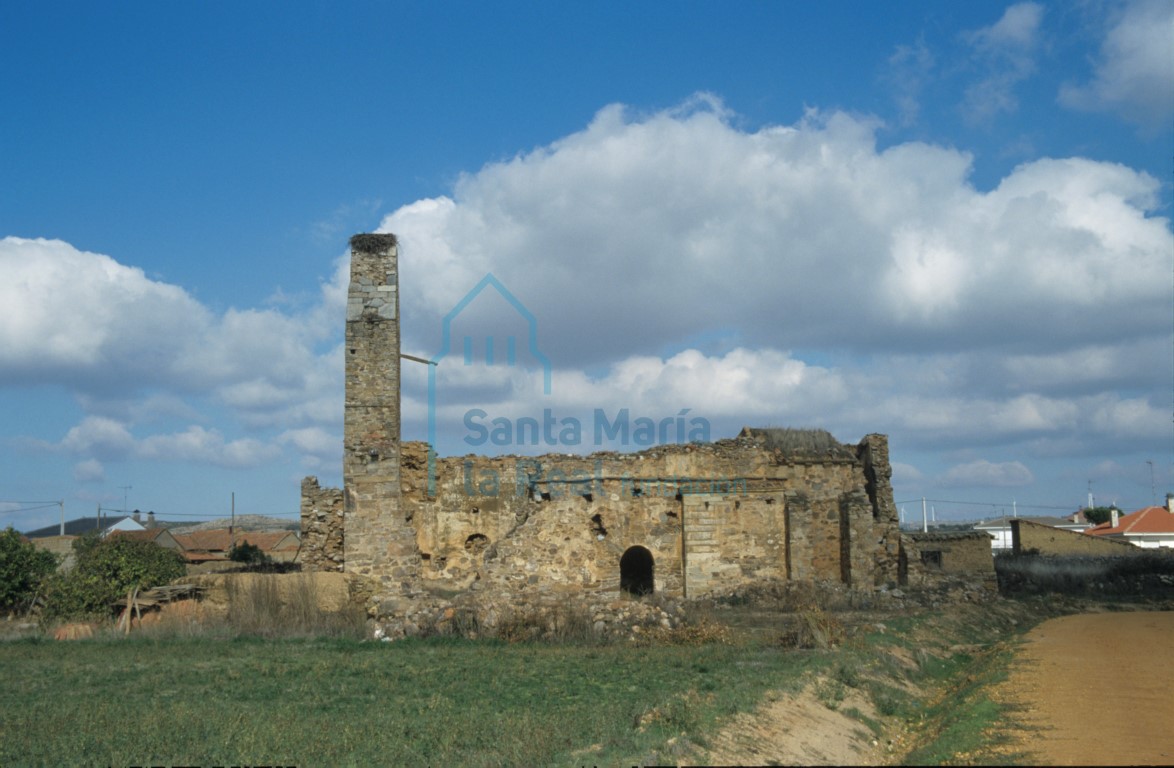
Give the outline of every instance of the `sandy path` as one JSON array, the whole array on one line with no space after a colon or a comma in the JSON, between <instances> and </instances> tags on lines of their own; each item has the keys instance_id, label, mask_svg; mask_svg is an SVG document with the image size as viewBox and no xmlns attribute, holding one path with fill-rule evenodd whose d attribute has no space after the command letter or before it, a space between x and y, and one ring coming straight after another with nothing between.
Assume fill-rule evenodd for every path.
<instances>
[{"instance_id":1,"label":"sandy path","mask_svg":"<svg viewBox=\"0 0 1174 768\"><path fill-rule=\"evenodd\" d=\"M1006 699L1026 707L1021 717L1031 730L1022 746L1040 762L1055 765L1174 765L1174 612L1144 612L1140 611L1074 615L1050 620L1031 631L1016 658L1010 679L1001 687Z\"/></svg>"}]
</instances>

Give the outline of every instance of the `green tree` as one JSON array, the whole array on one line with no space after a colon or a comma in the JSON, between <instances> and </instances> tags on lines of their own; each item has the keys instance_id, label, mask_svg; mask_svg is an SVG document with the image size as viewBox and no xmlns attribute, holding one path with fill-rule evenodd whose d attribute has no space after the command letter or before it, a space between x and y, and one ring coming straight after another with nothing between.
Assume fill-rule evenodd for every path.
<instances>
[{"instance_id":1,"label":"green tree","mask_svg":"<svg viewBox=\"0 0 1174 768\"><path fill-rule=\"evenodd\" d=\"M1098 525L1111 520L1111 512L1116 507L1098 506L1083 509L1086 520ZM1118 512L1120 516L1120 510Z\"/></svg>"},{"instance_id":2,"label":"green tree","mask_svg":"<svg viewBox=\"0 0 1174 768\"><path fill-rule=\"evenodd\" d=\"M75 543L76 566L68 573L56 575L47 581L46 616L52 618L76 617L110 613L112 603L135 587L144 588L165 584L183 575L186 571L184 561L178 552L150 542L115 536L103 540L84 536Z\"/></svg>"},{"instance_id":3,"label":"green tree","mask_svg":"<svg viewBox=\"0 0 1174 768\"><path fill-rule=\"evenodd\" d=\"M25 608L34 597L41 584L56 569L57 559L52 553L39 549L32 544L21 540L21 536L10 526L0 533L0 611L10 611Z\"/></svg>"}]
</instances>

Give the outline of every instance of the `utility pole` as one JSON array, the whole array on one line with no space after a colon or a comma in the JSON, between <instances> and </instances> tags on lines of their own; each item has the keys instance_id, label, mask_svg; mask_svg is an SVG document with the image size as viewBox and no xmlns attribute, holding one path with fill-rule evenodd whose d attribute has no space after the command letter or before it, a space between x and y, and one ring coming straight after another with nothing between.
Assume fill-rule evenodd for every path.
<instances>
[{"instance_id":1,"label":"utility pole","mask_svg":"<svg viewBox=\"0 0 1174 768\"><path fill-rule=\"evenodd\" d=\"M235 492L231 492L231 511L230 534L230 547L235 550Z\"/></svg>"},{"instance_id":2,"label":"utility pole","mask_svg":"<svg viewBox=\"0 0 1174 768\"><path fill-rule=\"evenodd\" d=\"M128 514L128 491L134 487L130 485L120 486L120 487L124 492L124 505L122 511L124 516Z\"/></svg>"},{"instance_id":3,"label":"utility pole","mask_svg":"<svg viewBox=\"0 0 1174 768\"><path fill-rule=\"evenodd\" d=\"M1151 478L1151 488L1152 502L1153 506L1157 506L1156 489L1154 477L1154 465L1152 460L1147 460L1146 462L1149 466Z\"/></svg>"}]
</instances>

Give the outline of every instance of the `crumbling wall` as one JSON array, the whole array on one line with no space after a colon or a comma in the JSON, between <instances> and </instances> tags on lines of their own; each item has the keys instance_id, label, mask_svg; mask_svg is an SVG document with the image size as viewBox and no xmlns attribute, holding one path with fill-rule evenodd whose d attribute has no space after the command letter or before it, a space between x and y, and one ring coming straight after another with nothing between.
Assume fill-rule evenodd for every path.
<instances>
[{"instance_id":1,"label":"crumbling wall","mask_svg":"<svg viewBox=\"0 0 1174 768\"><path fill-rule=\"evenodd\" d=\"M830 456L795 455L769 445L759 436L746 432L737 439L708 444L668 444L633 454L599 453L588 456L492 457L467 456L436 459L435 496L428 496L427 445L407 442L403 447L403 506L412 521L422 561L420 579L431 586L452 589L499 587L515 591L554 588L613 593L620 589L622 557L633 547L643 547L653 558L654 591L693 597L725 592L765 578L837 582L867 588L897 580L897 546L885 547L898 538L889 482L885 437L871 434L860 446L839 446Z\"/></svg>"},{"instance_id":2,"label":"crumbling wall","mask_svg":"<svg viewBox=\"0 0 1174 768\"><path fill-rule=\"evenodd\" d=\"M892 473L887 436L874 433L864 436L858 447L858 456L862 466L866 493L872 509L873 523L870 530L860 530L857 540L856 556L866 561L870 559L875 585L895 584L898 579L897 573L901 541L899 513L894 500L891 478Z\"/></svg>"},{"instance_id":3,"label":"crumbling wall","mask_svg":"<svg viewBox=\"0 0 1174 768\"><path fill-rule=\"evenodd\" d=\"M995 581L995 565L989 535L980 531L913 533L900 535L901 547L899 583L917 586L925 586L960 577L993 585Z\"/></svg>"},{"instance_id":4,"label":"crumbling wall","mask_svg":"<svg viewBox=\"0 0 1174 768\"><path fill-rule=\"evenodd\" d=\"M301 546L298 558L304 571L344 571L344 495L341 489L320 486L317 478L312 476L303 479L301 486L301 507L300 512Z\"/></svg>"}]
</instances>

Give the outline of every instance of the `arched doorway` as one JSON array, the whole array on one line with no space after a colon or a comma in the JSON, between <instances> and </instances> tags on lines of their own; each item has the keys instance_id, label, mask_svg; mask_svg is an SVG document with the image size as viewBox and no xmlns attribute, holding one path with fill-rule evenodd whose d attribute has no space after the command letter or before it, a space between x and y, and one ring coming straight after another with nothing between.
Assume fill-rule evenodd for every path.
<instances>
[{"instance_id":1,"label":"arched doorway","mask_svg":"<svg viewBox=\"0 0 1174 768\"><path fill-rule=\"evenodd\" d=\"M650 551L642 546L633 546L626 550L620 560L620 591L637 596L652 594L654 590L654 560Z\"/></svg>"}]
</instances>

